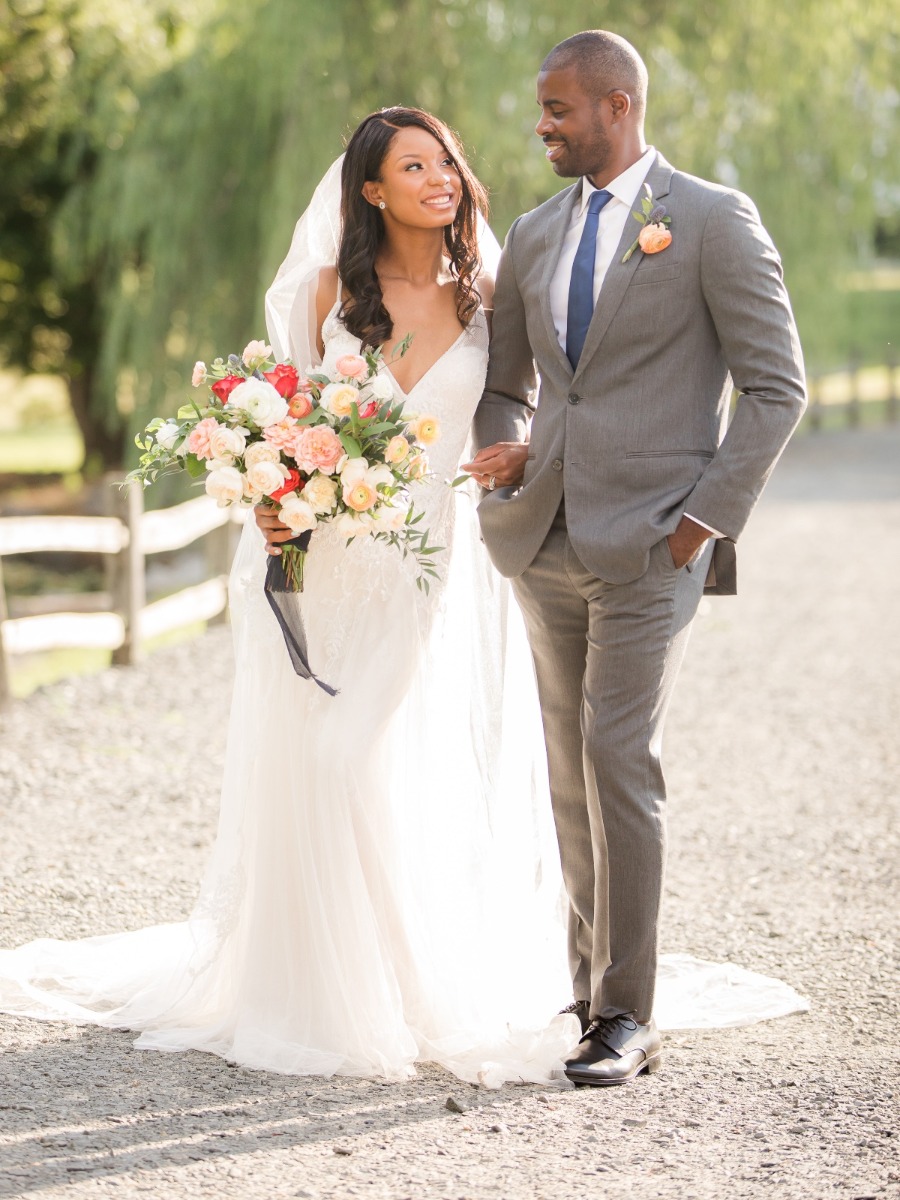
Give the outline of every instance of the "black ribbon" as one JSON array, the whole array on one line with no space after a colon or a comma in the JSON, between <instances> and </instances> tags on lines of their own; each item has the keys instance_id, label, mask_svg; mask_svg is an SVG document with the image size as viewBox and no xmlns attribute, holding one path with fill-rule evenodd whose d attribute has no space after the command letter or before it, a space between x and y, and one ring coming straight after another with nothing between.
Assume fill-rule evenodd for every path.
<instances>
[{"instance_id":1,"label":"black ribbon","mask_svg":"<svg viewBox=\"0 0 900 1200\"><path fill-rule=\"evenodd\" d=\"M269 557L264 587L268 602L278 622L296 674L303 678L312 680L329 695L335 696L337 691L314 674L309 664L306 636L296 592L286 578L283 562L283 556ZM312 531L306 531L282 545L296 547L305 552L308 548Z\"/></svg>"}]
</instances>

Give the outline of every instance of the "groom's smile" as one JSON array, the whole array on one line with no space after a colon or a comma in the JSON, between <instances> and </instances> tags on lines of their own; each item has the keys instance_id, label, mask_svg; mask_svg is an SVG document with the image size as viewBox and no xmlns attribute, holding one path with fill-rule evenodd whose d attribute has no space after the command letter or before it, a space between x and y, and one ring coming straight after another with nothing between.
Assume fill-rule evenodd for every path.
<instances>
[{"instance_id":1,"label":"groom's smile","mask_svg":"<svg viewBox=\"0 0 900 1200\"><path fill-rule=\"evenodd\" d=\"M617 139L612 134L621 119L620 111L611 100L612 93L605 93L601 83L596 92L586 90L577 71L571 68L541 71L537 83L537 100L543 113L534 130L546 146L545 154L556 174L564 178L574 178L585 175L591 177L596 186L602 186L619 173Z\"/></svg>"}]
</instances>

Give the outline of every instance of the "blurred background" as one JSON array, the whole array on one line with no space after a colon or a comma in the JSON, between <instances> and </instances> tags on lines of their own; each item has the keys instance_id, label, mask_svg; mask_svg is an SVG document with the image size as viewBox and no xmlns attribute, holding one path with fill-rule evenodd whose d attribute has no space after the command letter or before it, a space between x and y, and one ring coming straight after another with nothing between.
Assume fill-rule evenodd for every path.
<instances>
[{"instance_id":1,"label":"blurred background","mask_svg":"<svg viewBox=\"0 0 900 1200\"><path fill-rule=\"evenodd\" d=\"M883 421L897 412L896 344L900 315L900 152L896 65L900 26L895 0L627 0L233 0L0 0L0 516L100 511L104 475L134 464L133 435L151 415L172 411L186 397L191 363L240 349L264 331L262 299L312 189L359 119L374 108L402 102L431 109L457 129L492 197L492 224L501 240L514 216L560 189L535 135L535 72L550 46L581 28L609 27L630 39L646 59L651 79L647 136L677 167L749 192L782 254L817 403L813 423ZM6 557L6 591L24 596L52 587L55 568L71 583L88 559L45 561ZM187 494L179 483L149 493L148 505L170 504Z\"/></svg>"}]
</instances>

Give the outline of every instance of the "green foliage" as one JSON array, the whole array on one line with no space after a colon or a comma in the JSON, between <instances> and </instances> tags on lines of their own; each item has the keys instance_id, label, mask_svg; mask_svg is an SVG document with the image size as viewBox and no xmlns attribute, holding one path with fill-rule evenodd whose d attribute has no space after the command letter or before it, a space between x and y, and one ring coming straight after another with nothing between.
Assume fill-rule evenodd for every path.
<instances>
[{"instance_id":1,"label":"green foliage","mask_svg":"<svg viewBox=\"0 0 900 1200\"><path fill-rule=\"evenodd\" d=\"M99 0L9 0L11 20L0 22L0 64L4 72L0 149L0 350L13 364L89 375L94 409L113 430L139 427L184 385L191 362L224 343L238 345L263 332L262 295L288 245L293 223L344 138L371 108L402 102L431 108L461 132L476 169L492 190L494 227L501 237L514 217L560 188L535 135L534 77L546 50L569 33L601 23L631 39L647 59L651 80L647 135L678 167L744 189L753 197L782 254L808 356L813 362L846 356L846 298L839 287L847 266L867 264L876 228L892 228L898 213L896 91L891 82L899 32L891 0L758 0L752 5L722 5L709 0L608 0L600 16L592 0L313 0Z\"/></svg>"}]
</instances>

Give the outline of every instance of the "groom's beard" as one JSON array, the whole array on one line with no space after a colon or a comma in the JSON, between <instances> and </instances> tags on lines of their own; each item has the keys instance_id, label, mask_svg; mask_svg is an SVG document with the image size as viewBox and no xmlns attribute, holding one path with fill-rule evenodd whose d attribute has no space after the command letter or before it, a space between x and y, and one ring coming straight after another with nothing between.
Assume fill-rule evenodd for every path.
<instances>
[{"instance_id":1,"label":"groom's beard","mask_svg":"<svg viewBox=\"0 0 900 1200\"><path fill-rule=\"evenodd\" d=\"M576 139L565 139L551 135L542 139L548 148L552 145L562 146L562 150L557 158L550 162L555 173L562 178L573 178L603 174L607 165L613 159L613 149L611 143L602 127L595 127L589 136Z\"/></svg>"}]
</instances>

